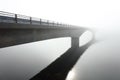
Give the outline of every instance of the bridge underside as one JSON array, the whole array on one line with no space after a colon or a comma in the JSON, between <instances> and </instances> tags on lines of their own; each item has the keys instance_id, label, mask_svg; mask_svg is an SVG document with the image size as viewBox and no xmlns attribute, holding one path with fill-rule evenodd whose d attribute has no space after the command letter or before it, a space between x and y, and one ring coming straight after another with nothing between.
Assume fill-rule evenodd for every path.
<instances>
[{"instance_id":1,"label":"bridge underside","mask_svg":"<svg viewBox=\"0 0 120 80\"><path fill-rule=\"evenodd\" d=\"M11 46L21 44L33 42L38 41L49 39L63 37L73 37L71 38L75 37L73 38L77 37L77 38L86 30L83 28L68 28L58 27L52 26L49 28L47 28L47 27L43 25L44 26L33 25L31 26L27 24L0 24L0 48Z\"/></svg>"}]
</instances>

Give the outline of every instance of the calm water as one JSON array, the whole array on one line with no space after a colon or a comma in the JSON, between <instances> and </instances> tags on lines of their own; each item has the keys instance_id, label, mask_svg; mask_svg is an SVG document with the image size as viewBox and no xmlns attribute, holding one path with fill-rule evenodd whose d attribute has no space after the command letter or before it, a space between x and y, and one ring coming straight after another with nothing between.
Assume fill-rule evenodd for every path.
<instances>
[{"instance_id":1,"label":"calm water","mask_svg":"<svg viewBox=\"0 0 120 80\"><path fill-rule=\"evenodd\" d=\"M34 76L35 75L47 66L52 62L66 51L71 47L71 39L69 38L57 38L59 39L54 39L41 41L27 44L16 46L5 48L0 49L0 80L27 80ZM70 72L67 78L67 80L119 80L120 78L120 65L119 61L120 57L119 51L120 53L120 48L119 50L120 45L117 43L120 39L116 38L112 39L107 39L96 43L89 47L86 51L78 61L76 65L74 67Z\"/></svg>"},{"instance_id":2,"label":"calm water","mask_svg":"<svg viewBox=\"0 0 120 80\"><path fill-rule=\"evenodd\" d=\"M32 43L28 44L27 44L16 46L5 48L0 49L0 80L27 80L32 77L36 74L41 70L43 69L56 59L58 57L64 53L69 47L70 49L71 44L70 43L70 38L61 38L59 39L54 39L42 41Z\"/></svg>"}]
</instances>

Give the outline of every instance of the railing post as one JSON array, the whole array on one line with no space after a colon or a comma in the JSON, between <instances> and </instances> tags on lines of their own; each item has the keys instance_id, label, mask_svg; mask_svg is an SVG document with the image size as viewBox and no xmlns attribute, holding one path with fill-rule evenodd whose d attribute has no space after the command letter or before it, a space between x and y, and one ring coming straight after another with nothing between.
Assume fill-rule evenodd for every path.
<instances>
[{"instance_id":1,"label":"railing post","mask_svg":"<svg viewBox=\"0 0 120 80\"><path fill-rule=\"evenodd\" d=\"M15 23L17 23L17 14L15 14Z\"/></svg>"},{"instance_id":2,"label":"railing post","mask_svg":"<svg viewBox=\"0 0 120 80\"><path fill-rule=\"evenodd\" d=\"M40 20L40 25L41 23L41 18Z\"/></svg>"},{"instance_id":3,"label":"railing post","mask_svg":"<svg viewBox=\"0 0 120 80\"><path fill-rule=\"evenodd\" d=\"M47 20L47 24L49 25L49 20Z\"/></svg>"},{"instance_id":4,"label":"railing post","mask_svg":"<svg viewBox=\"0 0 120 80\"><path fill-rule=\"evenodd\" d=\"M32 17L30 17L30 24L32 24Z\"/></svg>"}]
</instances>

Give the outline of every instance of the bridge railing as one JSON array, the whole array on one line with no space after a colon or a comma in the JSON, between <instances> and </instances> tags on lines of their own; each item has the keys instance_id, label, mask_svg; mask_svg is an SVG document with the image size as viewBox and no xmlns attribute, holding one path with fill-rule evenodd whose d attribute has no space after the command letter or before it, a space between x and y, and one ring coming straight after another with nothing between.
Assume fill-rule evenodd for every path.
<instances>
[{"instance_id":1,"label":"bridge railing","mask_svg":"<svg viewBox=\"0 0 120 80\"><path fill-rule=\"evenodd\" d=\"M54 26L58 26L58 27L62 26L66 27L70 27L70 25L66 24L64 24L52 21L44 19L32 17L23 15L17 14L6 12L0 11L0 23L14 23L23 24L27 24L40 25Z\"/></svg>"}]
</instances>

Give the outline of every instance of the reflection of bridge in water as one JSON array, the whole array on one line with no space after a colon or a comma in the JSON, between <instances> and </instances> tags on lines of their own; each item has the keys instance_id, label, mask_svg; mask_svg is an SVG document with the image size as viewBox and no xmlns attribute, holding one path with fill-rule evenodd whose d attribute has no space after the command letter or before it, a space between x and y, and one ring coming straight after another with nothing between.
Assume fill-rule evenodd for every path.
<instances>
[{"instance_id":1,"label":"reflection of bridge in water","mask_svg":"<svg viewBox=\"0 0 120 80\"><path fill-rule=\"evenodd\" d=\"M84 51L92 44L92 40L85 45L81 47L79 47L79 38L84 32L88 30L88 29L71 25L56 23L52 21L40 19L39 18L35 18L21 15L9 13L4 12L0 12L0 48L17 45L27 43L43 40L54 38L65 37L71 37L71 46L72 46L67 52L62 55L47 67L35 76L29 80L64 80L66 77L71 68L72 68Z\"/></svg>"}]
</instances>

